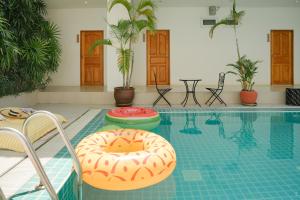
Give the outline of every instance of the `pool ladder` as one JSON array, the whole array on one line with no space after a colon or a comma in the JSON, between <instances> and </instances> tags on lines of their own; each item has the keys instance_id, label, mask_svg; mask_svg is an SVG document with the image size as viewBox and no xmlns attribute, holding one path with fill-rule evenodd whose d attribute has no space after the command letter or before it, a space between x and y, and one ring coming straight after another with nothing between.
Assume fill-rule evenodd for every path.
<instances>
[{"instance_id":1,"label":"pool ladder","mask_svg":"<svg viewBox=\"0 0 300 200\"><path fill-rule=\"evenodd\" d=\"M37 111L29 117L24 122L22 130L24 134L17 130L12 128L0 128L0 133L4 132L15 137L21 142L24 147L25 151L32 163L36 171L40 178L40 183L38 187L44 186L48 192L52 200L59 200L58 196L45 171L32 145L29 141L30 141L27 136L27 128L30 121L34 118L43 116L48 118L52 120L61 136L63 141L67 148L70 154L74 164L74 169L77 174L78 194L78 200L82 200L82 172L79 160L76 156L74 148L72 146L68 137L64 132L61 124L55 115L47 111ZM0 187L0 198L5 200L5 197Z\"/></svg>"}]
</instances>

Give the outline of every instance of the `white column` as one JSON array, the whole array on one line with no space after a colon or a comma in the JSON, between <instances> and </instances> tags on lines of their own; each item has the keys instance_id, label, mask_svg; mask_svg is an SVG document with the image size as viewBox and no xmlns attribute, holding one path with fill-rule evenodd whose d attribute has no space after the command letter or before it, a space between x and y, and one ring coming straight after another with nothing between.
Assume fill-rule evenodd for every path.
<instances>
[{"instance_id":1,"label":"white column","mask_svg":"<svg viewBox=\"0 0 300 200\"><path fill-rule=\"evenodd\" d=\"M116 87L122 86L123 83L122 78L122 74L119 72L117 64L117 51L114 47L108 46L106 46L106 83L108 91L113 91L115 86ZM127 11L124 7L120 5L116 5L110 12L107 9L107 22L110 24L117 24L118 20L121 19L127 19L128 17ZM119 45L118 44L113 38L111 34L110 28L107 24L106 38L112 39L115 46ZM110 0L107 0L108 8Z\"/></svg>"}]
</instances>

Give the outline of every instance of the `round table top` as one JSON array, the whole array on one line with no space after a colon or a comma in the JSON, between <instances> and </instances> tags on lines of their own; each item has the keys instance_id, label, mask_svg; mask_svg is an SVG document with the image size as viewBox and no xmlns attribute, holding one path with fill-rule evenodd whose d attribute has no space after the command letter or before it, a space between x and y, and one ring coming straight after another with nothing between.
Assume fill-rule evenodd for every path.
<instances>
[{"instance_id":1,"label":"round table top","mask_svg":"<svg viewBox=\"0 0 300 200\"><path fill-rule=\"evenodd\" d=\"M202 79L178 79L181 81L202 81Z\"/></svg>"}]
</instances>

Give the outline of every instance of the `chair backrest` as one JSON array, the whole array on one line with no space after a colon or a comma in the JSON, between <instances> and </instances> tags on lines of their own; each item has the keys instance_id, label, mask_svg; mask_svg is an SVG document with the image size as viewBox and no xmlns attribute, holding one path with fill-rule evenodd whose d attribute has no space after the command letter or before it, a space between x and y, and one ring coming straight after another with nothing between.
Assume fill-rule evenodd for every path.
<instances>
[{"instance_id":1,"label":"chair backrest","mask_svg":"<svg viewBox=\"0 0 300 200\"><path fill-rule=\"evenodd\" d=\"M156 71L152 72L154 73L155 84L157 91L158 89L157 76Z\"/></svg>"},{"instance_id":2,"label":"chair backrest","mask_svg":"<svg viewBox=\"0 0 300 200\"><path fill-rule=\"evenodd\" d=\"M225 75L227 75L223 72L219 73L218 90L219 89L223 89L225 80Z\"/></svg>"}]
</instances>

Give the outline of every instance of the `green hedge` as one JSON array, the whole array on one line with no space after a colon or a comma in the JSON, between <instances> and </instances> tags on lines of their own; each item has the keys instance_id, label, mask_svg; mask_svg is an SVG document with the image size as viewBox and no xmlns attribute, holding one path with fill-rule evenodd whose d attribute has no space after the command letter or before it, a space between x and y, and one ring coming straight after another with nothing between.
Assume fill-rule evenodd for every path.
<instances>
[{"instance_id":1,"label":"green hedge","mask_svg":"<svg viewBox=\"0 0 300 200\"><path fill-rule=\"evenodd\" d=\"M58 27L45 19L47 12L46 3L42 0L1 0L0 3L0 96L13 95L23 92L29 92L46 86L50 80L50 74L56 71L59 65L61 52L61 47L59 43L59 35L60 35Z\"/></svg>"}]
</instances>

